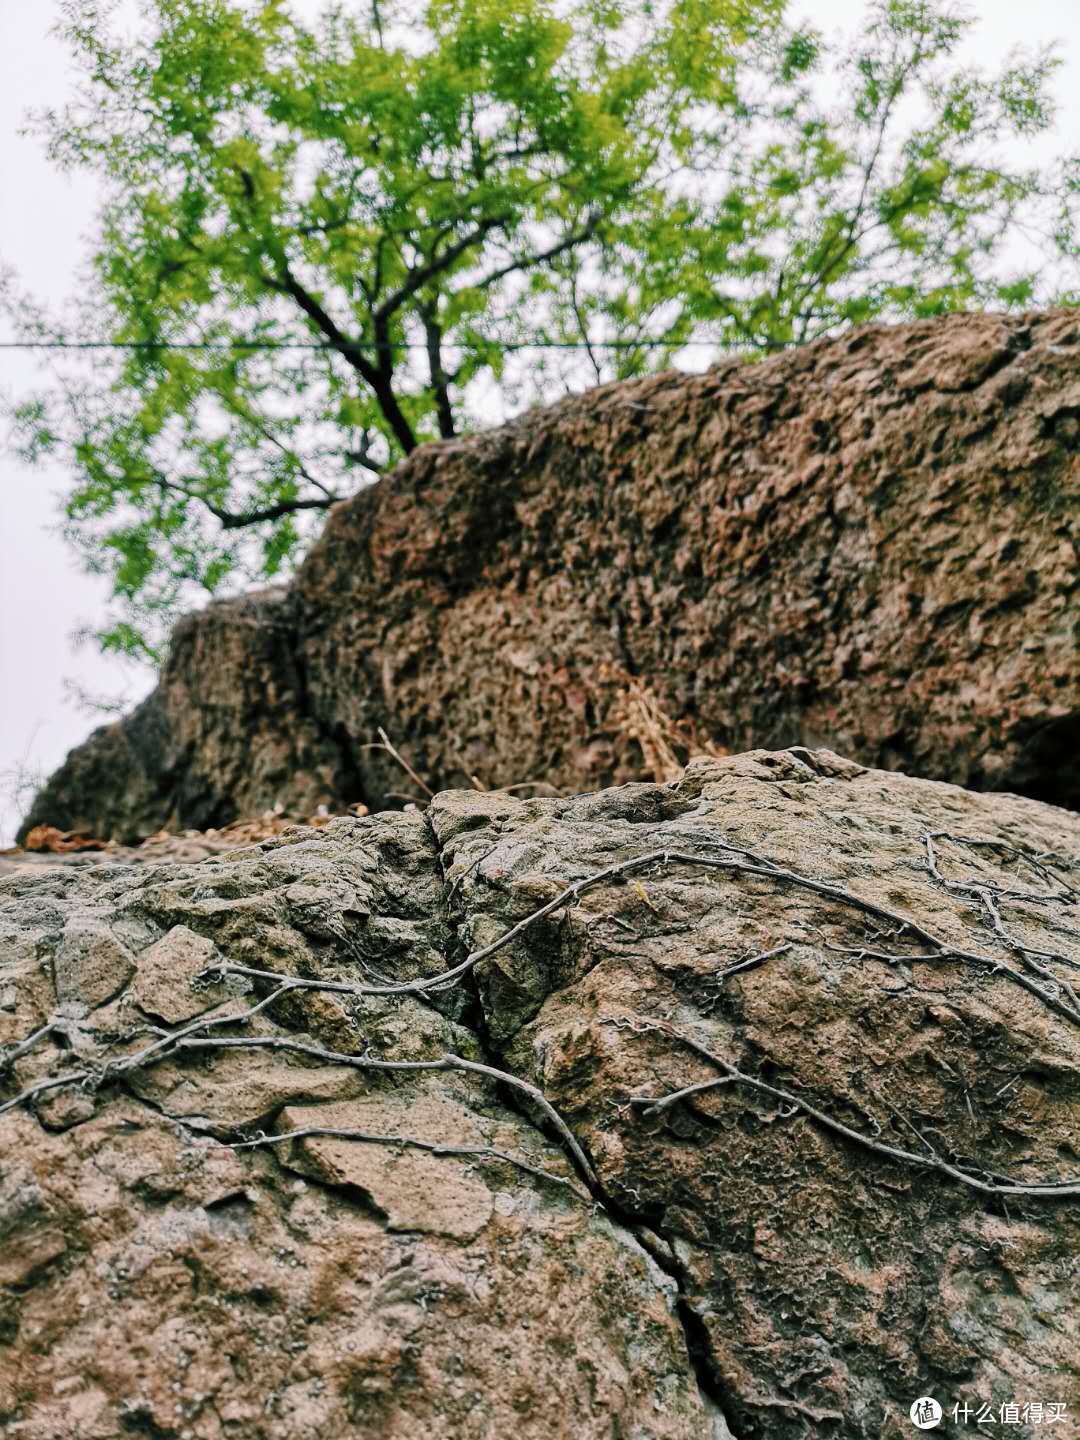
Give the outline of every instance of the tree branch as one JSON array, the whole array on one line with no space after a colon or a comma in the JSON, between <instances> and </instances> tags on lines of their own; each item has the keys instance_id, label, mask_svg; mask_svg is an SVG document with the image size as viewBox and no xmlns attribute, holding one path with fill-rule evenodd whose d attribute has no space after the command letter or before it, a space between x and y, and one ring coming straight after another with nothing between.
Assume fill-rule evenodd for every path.
<instances>
[{"instance_id":1,"label":"tree branch","mask_svg":"<svg viewBox=\"0 0 1080 1440\"><path fill-rule=\"evenodd\" d=\"M163 490L181 494L186 498L203 504L226 530L234 530L261 523L273 521L294 513L311 510L328 510L337 498L329 494L324 497L283 501L259 509L242 512L232 512L216 504L204 495L180 482L170 480L159 474L153 477L153 483Z\"/></svg>"},{"instance_id":2,"label":"tree branch","mask_svg":"<svg viewBox=\"0 0 1080 1440\"><path fill-rule=\"evenodd\" d=\"M421 311L425 332L429 369L430 385L435 401L440 434L444 438L454 438L456 430L449 392L449 378L443 366L442 349L443 331L438 322L435 304Z\"/></svg>"},{"instance_id":3,"label":"tree branch","mask_svg":"<svg viewBox=\"0 0 1080 1440\"><path fill-rule=\"evenodd\" d=\"M474 229L454 244L429 259L427 263L411 270L405 283L386 300L374 313L375 322L387 321L415 294L437 275L442 273L471 248L485 238L487 234L505 224L504 217L491 217L479 223Z\"/></svg>"},{"instance_id":4,"label":"tree branch","mask_svg":"<svg viewBox=\"0 0 1080 1440\"><path fill-rule=\"evenodd\" d=\"M379 364L373 365L366 355L363 346L346 336L316 297L297 280L283 255L278 261L279 274L262 276L268 287L293 299L315 327L326 337L333 349L358 372L371 389L402 451L407 454L416 448L417 440L395 396L392 385L393 359L386 318L375 313L375 347Z\"/></svg>"},{"instance_id":5,"label":"tree branch","mask_svg":"<svg viewBox=\"0 0 1080 1440\"><path fill-rule=\"evenodd\" d=\"M573 232L549 248L518 259L489 273L476 282L476 288L486 288L513 273L530 269L560 256L591 237L595 232L599 222L599 216L593 216L581 230Z\"/></svg>"},{"instance_id":6,"label":"tree branch","mask_svg":"<svg viewBox=\"0 0 1080 1440\"><path fill-rule=\"evenodd\" d=\"M362 433L360 447L355 450L347 450L344 455L349 461L368 470L376 476L380 476L385 473L386 466L373 457L371 448L372 442L370 432L366 429Z\"/></svg>"}]
</instances>

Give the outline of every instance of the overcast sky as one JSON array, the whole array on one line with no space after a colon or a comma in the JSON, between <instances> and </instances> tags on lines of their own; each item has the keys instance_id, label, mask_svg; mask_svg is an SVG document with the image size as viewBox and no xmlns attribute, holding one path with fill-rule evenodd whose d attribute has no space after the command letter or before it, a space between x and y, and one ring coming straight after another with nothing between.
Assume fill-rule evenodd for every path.
<instances>
[{"instance_id":1,"label":"overcast sky","mask_svg":"<svg viewBox=\"0 0 1080 1440\"><path fill-rule=\"evenodd\" d=\"M93 695L141 697L152 678L73 642L73 631L102 621L107 599L104 583L85 574L56 530L59 499L67 478L61 469L27 471L0 447L0 844L9 843L17 817L11 794L11 774L20 769L48 773L101 720L73 703L66 681ZM29 107L62 105L72 78L64 48L48 34L58 12L54 0L0 0L0 263L14 266L22 283L44 301L58 305L72 292L74 274L83 257L97 202L92 178L60 176L46 162L40 141L16 134ZM971 9L981 19L969 57L991 66L1017 45L1032 47L1059 40L1066 63L1057 80L1062 105L1058 133L1046 152L1080 143L1080 0L972 0ZM790 8L828 30L858 24L866 0L803 0ZM32 356L0 351L0 389L7 393L24 391L36 372ZM300 0L299 10L316 10L317 0Z\"/></svg>"}]
</instances>

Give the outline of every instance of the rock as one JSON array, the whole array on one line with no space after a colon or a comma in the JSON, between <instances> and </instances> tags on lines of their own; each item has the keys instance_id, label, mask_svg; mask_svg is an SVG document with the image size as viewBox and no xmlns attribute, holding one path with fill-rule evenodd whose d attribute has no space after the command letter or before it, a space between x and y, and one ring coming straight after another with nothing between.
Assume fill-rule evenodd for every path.
<instances>
[{"instance_id":1,"label":"rock","mask_svg":"<svg viewBox=\"0 0 1080 1440\"><path fill-rule=\"evenodd\" d=\"M0 1285L7 1290L32 1285L34 1277L67 1251L67 1241L55 1224L55 1216L32 1170L16 1165L5 1165L0 1184Z\"/></svg>"},{"instance_id":2,"label":"rock","mask_svg":"<svg viewBox=\"0 0 1080 1440\"><path fill-rule=\"evenodd\" d=\"M381 810L415 785L385 749L370 749L383 726L430 788L534 784L574 792L631 780L668 778L651 730L666 713L674 750L823 744L871 765L1080 807L1080 651L1076 633L1080 473L1076 447L1080 324L1073 310L1024 316L960 315L892 328L873 326L751 365L728 360L703 375L665 374L601 388L483 434L421 447L386 480L336 508L291 588L212 604L177 627L159 689L134 714L79 746L40 794L26 822L130 841L161 828L204 828L281 803L304 814L360 801Z\"/></svg>"},{"instance_id":3,"label":"rock","mask_svg":"<svg viewBox=\"0 0 1080 1440\"><path fill-rule=\"evenodd\" d=\"M464 796L453 796L444 860L463 933L478 944L521 920L518 876L566 885L638 853L665 852L753 864L752 873L660 864L622 885L599 888L542 922L476 971L486 1021L507 1066L542 1088L584 1141L605 1192L671 1242L693 1335L734 1436L777 1439L815 1433L896 1438L911 1432L906 1408L917 1395L1004 1401L1045 1394L1080 1406L1080 1329L1070 1300L1080 1269L1080 1197L1035 1204L986 1198L937 1176L850 1146L797 1108L801 1100L865 1135L906 1150L948 1157L979 1173L1080 1182L1079 1009L1070 1021L994 964L1017 965L1018 950L995 934L983 896L1030 894L999 901L1005 933L1059 956L1053 982L1023 971L1058 996L1080 956L1080 819L1049 807L866 770L820 753L794 752L696 763L671 787L633 786L563 802L531 801L497 827L463 828ZM895 925L784 878L786 871L885 907L990 962L907 958L933 948L895 937ZM632 1101L726 1078L722 1066L703 1060L694 1043L774 1088L771 1093L729 1083L652 1114ZM984 842L988 838L1048 858L1056 880ZM928 871L925 834L947 830L934 843L940 881ZM442 796L430 812L438 833Z\"/></svg>"},{"instance_id":4,"label":"rock","mask_svg":"<svg viewBox=\"0 0 1080 1440\"><path fill-rule=\"evenodd\" d=\"M103 1004L121 991L134 973L134 961L124 945L116 939L102 921L77 922L67 927L57 947L54 962L57 998L61 1002L78 1002L91 1007Z\"/></svg>"},{"instance_id":5,"label":"rock","mask_svg":"<svg viewBox=\"0 0 1080 1440\"><path fill-rule=\"evenodd\" d=\"M202 830L273 808L281 796L307 816L349 784L341 747L305 719L306 688L302 658L296 650L296 599L278 587L208 607L179 621L170 639L169 657L158 688L125 719L98 728L87 743L73 750L63 766L65 777L42 803L46 809L61 808L77 817L69 829L83 835L141 840L163 830ZM19 835L24 840L34 827L28 825Z\"/></svg>"},{"instance_id":6,"label":"rock","mask_svg":"<svg viewBox=\"0 0 1080 1440\"><path fill-rule=\"evenodd\" d=\"M0 875L24 871L29 864L41 870L50 869L88 868L119 863L153 864L165 861L191 863L215 855L243 849L285 833L298 825L320 829L334 817L324 807L313 816L291 815L272 810L218 829L214 828L205 831L187 830L180 833L158 832L136 845L126 846L114 842L87 841L60 835L60 843L36 847L17 847L0 850ZM366 807L352 804L345 813L354 816L367 813Z\"/></svg>"},{"instance_id":7,"label":"rock","mask_svg":"<svg viewBox=\"0 0 1080 1440\"><path fill-rule=\"evenodd\" d=\"M132 997L136 1005L146 1014L172 1024L189 1019L209 1008L206 1000L197 993L196 978L219 958L213 942L182 925L177 925L141 954L137 978L132 988Z\"/></svg>"},{"instance_id":8,"label":"rock","mask_svg":"<svg viewBox=\"0 0 1080 1440\"><path fill-rule=\"evenodd\" d=\"M0 1034L9 1062L0 1104L60 1076L93 1105L51 1128L46 1090L1 1114L0 1428L15 1437L189 1435L193 1440L549 1436L708 1440L901 1440L916 1396L957 1404L1080 1406L1080 1072L1075 968L1080 965L1080 816L1027 798L982 795L801 748L696 762L671 784L632 784L567 800L438 794L426 812L338 820L197 863L24 869L0 878ZM50 956L104 915L135 968L118 996L58 1009ZM282 989L251 971L294 977Z\"/></svg>"},{"instance_id":9,"label":"rock","mask_svg":"<svg viewBox=\"0 0 1080 1440\"><path fill-rule=\"evenodd\" d=\"M511 1192L493 1193L480 1177L449 1169L439 1157L403 1147L388 1164L386 1154L376 1148L326 1136L312 1138L294 1163L301 1172L326 1183L355 1187L384 1218L388 1232L432 1234L470 1240L485 1228L500 1197L509 1201L500 1211L513 1215L522 1201ZM352 1128L386 1136L407 1136L416 1132L439 1137L439 1144L483 1147L487 1138L469 1110L449 1097L430 1092L422 1097L365 1097L356 1103L289 1108L282 1112L281 1127L287 1131L314 1126Z\"/></svg>"},{"instance_id":10,"label":"rock","mask_svg":"<svg viewBox=\"0 0 1080 1440\"><path fill-rule=\"evenodd\" d=\"M169 1059L100 1092L97 1114L57 1136L23 1110L0 1115L2 1263L0 1429L19 1440L110 1440L122 1433L277 1440L335 1440L350 1435L470 1437L631 1434L652 1440L708 1435L712 1414L688 1362L674 1283L617 1217L596 1209L556 1146L487 1085L442 1075L392 1085L358 1072L259 1050ZM148 1042L133 1000L180 1019L179 985L211 951L236 961L356 978L382 966L396 978L443 968L452 943L433 838L419 815L335 824L202 864L41 871L34 866L0 880L3 980L15 991L2 1039L20 1039L47 1017L38 979L21 960L28 945L48 951L85 912L110 904L121 926L142 925L160 937L143 948L127 995L84 1018L78 1046L100 1063ZM479 1054L476 1036L425 1003L299 996L255 1037L378 1049L417 1059ZM257 1129L292 1130L312 1125L363 1127L386 1144L315 1138L237 1152L221 1141ZM71 1058L43 1044L15 1063L16 1084L31 1084ZM413 1140L494 1150L490 1159L410 1148ZM254 1001L223 998L221 985L201 991L236 1011ZM177 962L172 983L160 989L169 955Z\"/></svg>"}]
</instances>

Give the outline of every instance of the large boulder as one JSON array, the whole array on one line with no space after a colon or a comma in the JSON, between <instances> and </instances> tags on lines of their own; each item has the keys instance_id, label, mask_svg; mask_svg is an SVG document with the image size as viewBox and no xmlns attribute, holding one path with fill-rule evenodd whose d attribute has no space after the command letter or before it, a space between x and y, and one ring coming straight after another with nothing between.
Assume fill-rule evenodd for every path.
<instances>
[{"instance_id":1,"label":"large boulder","mask_svg":"<svg viewBox=\"0 0 1080 1440\"><path fill-rule=\"evenodd\" d=\"M258 815L285 796L292 810L313 815L319 803L350 786L342 772L342 753L309 717L302 658L297 649L297 602L282 586L221 602L184 617L172 631L168 659L157 687L128 717L98 728L87 742L75 748L38 796L18 836L24 840L44 816L73 818L59 829L124 841L140 840L168 828L204 830L221 822Z\"/></svg>"},{"instance_id":2,"label":"large boulder","mask_svg":"<svg viewBox=\"0 0 1080 1440\"><path fill-rule=\"evenodd\" d=\"M345 1436L679 1440L900 1440L918 1396L1033 1436L1057 1416L1066 1435L1080 1407L1080 996L1080 816L1029 799L980 795L797 748L694 763L671 784L635 784L565 800L449 792L421 812L338 820L190 864L25 867L0 879L0 1033L7 1078L0 1096L0 1428L21 1440L109 1440L126 1433L205 1440L336 1440Z\"/></svg>"},{"instance_id":3,"label":"large boulder","mask_svg":"<svg viewBox=\"0 0 1080 1440\"><path fill-rule=\"evenodd\" d=\"M824 744L871 765L1080 806L1080 647L1077 636L1080 515L1080 322L1073 311L1019 317L960 316L892 328L875 326L753 365L729 360L699 377L673 373L601 388L487 433L422 447L388 478L335 510L291 590L211 605L178 628L159 690L131 719L97 732L48 783L26 821L130 841L157 829L214 826L280 803L301 814L361 801L375 810L419 791L390 752L370 747L382 726L430 788L543 784L568 793L658 775L648 739L648 714L666 716L687 742L729 749Z\"/></svg>"}]
</instances>

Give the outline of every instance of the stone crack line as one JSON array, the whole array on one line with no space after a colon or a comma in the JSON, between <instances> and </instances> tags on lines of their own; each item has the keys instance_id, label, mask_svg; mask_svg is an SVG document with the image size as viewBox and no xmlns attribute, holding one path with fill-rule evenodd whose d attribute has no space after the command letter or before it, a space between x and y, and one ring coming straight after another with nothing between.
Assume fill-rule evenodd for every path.
<instances>
[{"instance_id":1,"label":"stone crack line","mask_svg":"<svg viewBox=\"0 0 1080 1440\"><path fill-rule=\"evenodd\" d=\"M909 954L858 949L849 953L902 963L958 960L990 974L1001 974L1077 1025L1080 1011L1073 988L1032 957L1066 960L1053 952L1033 951L1002 929L996 898L1073 902L1078 894L1062 882L1060 893L1041 895L1005 891L989 882L958 887L988 902L996 938L1036 969L1042 984L1002 959L954 946L916 921L832 883L783 868L754 851L713 838L708 843L726 852L719 856L659 848L611 865L572 883L497 938L435 976L390 985L318 980L224 962L201 971L196 983L214 984L231 977L273 982L274 989L245 1011L198 1019L173 1032L147 1025L159 1037L133 1055L39 1080L0 1105L0 1115L51 1090L72 1084L93 1092L179 1052L243 1049L282 1051L340 1066L375 1072L406 1073L458 1071L500 1082L525 1098L545 1116L594 1197L604 1199L594 1167L568 1125L538 1088L509 1072L453 1054L429 1060L407 1061L364 1053L352 1054L285 1037L215 1036L209 1032L223 1026L243 1025L294 991L321 991L359 996L422 995L455 986L537 922L605 883L643 871L686 866L750 875L809 890L893 926L892 937L909 936L930 947L929 953ZM661 1022L646 1022L639 1030L653 1029L675 1038L724 1071L723 1080L691 1086L663 1097L633 1097L632 1102L655 1114L682 1099L730 1082L769 1094L800 1110L831 1131L898 1162L934 1170L981 1193L1058 1199L1080 1195L1080 1180L1040 1183L985 1178L949 1163L934 1153L923 1155L889 1146L843 1124L809 1102L743 1072L690 1037ZM0 1069L7 1069L50 1036L59 1036L65 1028L55 1017L1 1057ZM933 842L943 831L926 837L929 872L942 884L949 885L937 867ZM786 947L779 947L728 969L727 975L765 961ZM1042 856L1033 864L1046 876ZM258 1143L275 1143L274 1137L262 1137ZM436 842L438 863L442 869L441 849Z\"/></svg>"}]
</instances>

